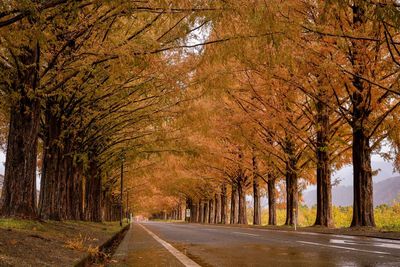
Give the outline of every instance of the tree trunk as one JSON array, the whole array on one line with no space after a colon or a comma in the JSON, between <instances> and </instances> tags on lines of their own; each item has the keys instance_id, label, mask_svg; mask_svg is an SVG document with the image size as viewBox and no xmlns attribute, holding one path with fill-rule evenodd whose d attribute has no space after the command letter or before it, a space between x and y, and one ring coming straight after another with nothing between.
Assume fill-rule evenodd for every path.
<instances>
[{"instance_id":1,"label":"tree trunk","mask_svg":"<svg viewBox=\"0 0 400 267\"><path fill-rule=\"evenodd\" d=\"M214 218L214 223L217 224L221 223L221 198L219 194L215 194L215 206L214 213L215 211Z\"/></svg>"},{"instance_id":2,"label":"tree trunk","mask_svg":"<svg viewBox=\"0 0 400 267\"><path fill-rule=\"evenodd\" d=\"M328 140L329 136L329 110L327 105L321 101L317 101L316 106L317 114L316 118L317 138L317 149L316 153L317 163L317 209L315 225L330 227L333 227L332 212L331 175L330 168L330 163L328 146L329 146ZM320 98L326 98L326 92L321 90Z\"/></svg>"},{"instance_id":3,"label":"tree trunk","mask_svg":"<svg viewBox=\"0 0 400 267\"><path fill-rule=\"evenodd\" d=\"M181 220L182 219L182 215L180 214L182 214L181 210L182 212L181 207L179 202L176 209L177 215L177 220Z\"/></svg>"},{"instance_id":4,"label":"tree trunk","mask_svg":"<svg viewBox=\"0 0 400 267\"><path fill-rule=\"evenodd\" d=\"M204 203L204 210L203 219L203 223L209 223L209 202L206 200Z\"/></svg>"},{"instance_id":5,"label":"tree trunk","mask_svg":"<svg viewBox=\"0 0 400 267\"><path fill-rule=\"evenodd\" d=\"M86 220L90 221L101 222L101 175L97 167L97 164L93 161L89 163L89 167L88 174L86 178L85 191L86 191L85 196L85 214Z\"/></svg>"},{"instance_id":6,"label":"tree trunk","mask_svg":"<svg viewBox=\"0 0 400 267\"><path fill-rule=\"evenodd\" d=\"M277 224L276 207L276 188L275 184L277 179L270 174L268 176L268 185L267 183L268 189L268 213L269 211L268 225L275 225Z\"/></svg>"},{"instance_id":7,"label":"tree trunk","mask_svg":"<svg viewBox=\"0 0 400 267\"><path fill-rule=\"evenodd\" d=\"M253 219L253 225L261 225L261 211L260 194L259 181L257 165L257 160L255 156L254 155L252 159L253 169L253 202L254 206Z\"/></svg>"},{"instance_id":8,"label":"tree trunk","mask_svg":"<svg viewBox=\"0 0 400 267\"><path fill-rule=\"evenodd\" d=\"M373 203L373 186L372 179L371 162L369 140L364 134L362 129L353 129L353 174L354 182L353 187L354 193L353 216L351 224L352 227L359 226L366 226L375 227Z\"/></svg>"},{"instance_id":9,"label":"tree trunk","mask_svg":"<svg viewBox=\"0 0 400 267\"><path fill-rule=\"evenodd\" d=\"M204 206L202 202L200 200L199 205L199 221L197 222L202 223L204 222Z\"/></svg>"},{"instance_id":10,"label":"tree trunk","mask_svg":"<svg viewBox=\"0 0 400 267\"><path fill-rule=\"evenodd\" d=\"M241 224L248 224L247 218L246 203L246 192L244 182L245 184L245 177L243 173L241 173L238 180L238 185L237 189L238 199L239 204L238 207L238 223Z\"/></svg>"},{"instance_id":11,"label":"tree trunk","mask_svg":"<svg viewBox=\"0 0 400 267\"><path fill-rule=\"evenodd\" d=\"M298 181L296 165L296 160L294 154L294 145L290 139L286 139L286 151L288 158L286 165L286 191L287 195L286 204L286 220L285 225L294 225L295 221L297 225L298 192L298 184L297 186Z\"/></svg>"},{"instance_id":12,"label":"tree trunk","mask_svg":"<svg viewBox=\"0 0 400 267\"><path fill-rule=\"evenodd\" d=\"M196 223L200 223L201 221L201 201L199 200L197 204L196 219Z\"/></svg>"},{"instance_id":13,"label":"tree trunk","mask_svg":"<svg viewBox=\"0 0 400 267\"><path fill-rule=\"evenodd\" d=\"M62 160L60 163L59 176L57 183L58 198L57 199L57 208L60 220L64 220L67 219L68 209L68 198L70 189L67 182L68 178L72 175L72 166L69 166L67 161L67 157L65 153L63 153ZM101 198L99 198L99 205L101 208Z\"/></svg>"},{"instance_id":14,"label":"tree trunk","mask_svg":"<svg viewBox=\"0 0 400 267\"><path fill-rule=\"evenodd\" d=\"M214 217L215 219L214 214L215 206L214 202L214 198L211 198L209 201L209 223L212 224L214 223Z\"/></svg>"},{"instance_id":15,"label":"tree trunk","mask_svg":"<svg viewBox=\"0 0 400 267\"><path fill-rule=\"evenodd\" d=\"M41 108L40 101L35 95L37 87L39 83L40 49L39 43L37 40L35 48L25 47L25 51L15 55L18 62L18 71L15 78L10 85L11 89L19 96L15 103L11 103L9 128L6 157L4 180L1 199L0 215L5 216L28 218L37 218L36 172L37 162L37 154L39 127Z\"/></svg>"},{"instance_id":16,"label":"tree trunk","mask_svg":"<svg viewBox=\"0 0 400 267\"><path fill-rule=\"evenodd\" d=\"M237 224L239 221L239 202L239 195L237 185L236 183L232 182L231 197L231 201L230 220L230 224Z\"/></svg>"},{"instance_id":17,"label":"tree trunk","mask_svg":"<svg viewBox=\"0 0 400 267\"><path fill-rule=\"evenodd\" d=\"M61 220L58 208L58 200L60 196L58 194L58 181L60 178L60 170L59 170L62 160L61 145L62 143L60 139L61 131L61 127L60 123L51 111L47 108L45 115L45 119L46 123L44 132L43 145L44 146L43 153L43 162L41 179L41 183L39 205L39 215L42 219Z\"/></svg>"},{"instance_id":18,"label":"tree trunk","mask_svg":"<svg viewBox=\"0 0 400 267\"><path fill-rule=\"evenodd\" d=\"M191 198L186 198L186 206L184 215L185 221L190 222L192 222L192 219L191 221L193 214L193 204L192 204L193 202ZM186 214L186 209L189 209L190 211L190 217L188 218Z\"/></svg>"},{"instance_id":19,"label":"tree trunk","mask_svg":"<svg viewBox=\"0 0 400 267\"><path fill-rule=\"evenodd\" d=\"M77 171L73 161L73 138L70 136L65 136L61 133L64 129L64 124L59 114L55 114L53 109L58 107L57 103L48 98L45 115L44 134L43 140L44 144L43 161L40 196L39 207L39 216L44 219L60 220L69 219L78 220L82 219L82 185L81 174Z\"/></svg>"},{"instance_id":20,"label":"tree trunk","mask_svg":"<svg viewBox=\"0 0 400 267\"><path fill-rule=\"evenodd\" d=\"M36 176L37 158L37 150L40 114L40 105L39 101L30 99L28 96L23 96L19 103L11 107L10 120L6 158L4 181L0 213L2 216L6 216L26 218L37 218Z\"/></svg>"},{"instance_id":21,"label":"tree trunk","mask_svg":"<svg viewBox=\"0 0 400 267\"><path fill-rule=\"evenodd\" d=\"M194 223L196 222L197 211L197 207L193 200L194 199L189 198L189 200L188 204L190 208L190 215L189 222Z\"/></svg>"},{"instance_id":22,"label":"tree trunk","mask_svg":"<svg viewBox=\"0 0 400 267\"><path fill-rule=\"evenodd\" d=\"M80 163L75 164L72 162L72 158L68 158L71 162L69 163L73 165L72 175L70 180L71 192L69 197L70 201L69 202L69 206L70 212L69 219L74 220L82 220L83 218L83 178L82 171L83 173L83 168Z\"/></svg>"},{"instance_id":23,"label":"tree trunk","mask_svg":"<svg viewBox=\"0 0 400 267\"><path fill-rule=\"evenodd\" d=\"M225 182L222 186L221 191L221 221L219 221L223 224L227 224L227 216L228 212L227 211L228 207L227 202L227 190Z\"/></svg>"},{"instance_id":24,"label":"tree trunk","mask_svg":"<svg viewBox=\"0 0 400 267\"><path fill-rule=\"evenodd\" d=\"M294 225L295 221L297 224L297 214L298 200L297 179L297 175L296 173L292 171L288 171L286 175L286 187L287 195L286 220L285 225Z\"/></svg>"},{"instance_id":25,"label":"tree trunk","mask_svg":"<svg viewBox=\"0 0 400 267\"><path fill-rule=\"evenodd\" d=\"M353 215L351 227L362 226L375 227L373 203L373 188L371 164L371 151L369 141L369 134L364 123L369 121L371 91L371 86L365 81L360 78L365 76L367 69L365 58L368 49L367 44L358 40L353 40L352 45L351 56L354 72L357 75L352 76L352 82L355 89L351 97L352 103L352 120L351 124L353 132L352 154L353 166L353 188L354 192ZM353 12L353 30L357 31L363 27L366 22L365 10L356 3L352 6Z\"/></svg>"}]
</instances>

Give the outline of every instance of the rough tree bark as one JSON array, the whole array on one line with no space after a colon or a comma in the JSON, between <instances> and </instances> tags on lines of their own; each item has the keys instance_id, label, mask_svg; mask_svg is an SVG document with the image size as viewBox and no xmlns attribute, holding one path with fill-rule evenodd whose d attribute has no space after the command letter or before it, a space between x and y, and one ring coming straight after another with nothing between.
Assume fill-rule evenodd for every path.
<instances>
[{"instance_id":1,"label":"rough tree bark","mask_svg":"<svg viewBox=\"0 0 400 267\"><path fill-rule=\"evenodd\" d=\"M93 221L100 222L101 220L101 173L99 173L96 162L93 159L89 164L88 176L86 176L85 191L85 219L89 221Z\"/></svg>"},{"instance_id":2,"label":"rough tree bark","mask_svg":"<svg viewBox=\"0 0 400 267\"><path fill-rule=\"evenodd\" d=\"M276 187L275 182L276 184L276 179L273 175L269 174L268 175L268 181L267 185L268 193L268 213L269 211L268 225L275 225L277 224L276 207Z\"/></svg>"},{"instance_id":3,"label":"rough tree bark","mask_svg":"<svg viewBox=\"0 0 400 267\"><path fill-rule=\"evenodd\" d=\"M371 152L369 134L364 124L368 119L370 112L370 86L365 81L361 79L366 71L366 63L363 57L367 48L365 42L358 40L352 40L351 61L356 75L352 76L353 80L352 82L355 89L351 97L352 103L352 119L351 123L353 134L352 154L353 166L353 188L354 192L353 215L351 227L364 226L375 227L373 204L373 188L371 164ZM352 8L353 10L353 29L356 31L363 27L365 23L365 10L355 3Z\"/></svg>"},{"instance_id":4,"label":"rough tree bark","mask_svg":"<svg viewBox=\"0 0 400 267\"><path fill-rule=\"evenodd\" d=\"M209 217L209 223L212 224L214 223L214 217L215 219L214 213L215 207L214 198L211 198L209 201L209 214L208 219Z\"/></svg>"},{"instance_id":5,"label":"rough tree bark","mask_svg":"<svg viewBox=\"0 0 400 267\"><path fill-rule=\"evenodd\" d=\"M373 205L373 186L372 179L371 160L369 143L369 139L364 133L362 129L353 129L353 173L354 183L353 188L354 192L353 215L351 226L353 227L358 226L367 226L374 227L375 225Z\"/></svg>"},{"instance_id":6,"label":"rough tree bark","mask_svg":"<svg viewBox=\"0 0 400 267\"><path fill-rule=\"evenodd\" d=\"M191 200L191 216L189 221L192 223L195 223L196 222L197 214L197 205L193 199L189 199Z\"/></svg>"},{"instance_id":7,"label":"rough tree bark","mask_svg":"<svg viewBox=\"0 0 400 267\"><path fill-rule=\"evenodd\" d=\"M219 221L223 224L227 224L227 216L228 212L227 211L228 207L227 202L227 190L226 185L227 184L223 183L221 189L221 221Z\"/></svg>"},{"instance_id":8,"label":"rough tree bark","mask_svg":"<svg viewBox=\"0 0 400 267\"><path fill-rule=\"evenodd\" d=\"M204 223L204 203L201 201L200 200L199 206L199 210L200 214L199 219L199 223Z\"/></svg>"},{"instance_id":9,"label":"rough tree bark","mask_svg":"<svg viewBox=\"0 0 400 267\"><path fill-rule=\"evenodd\" d=\"M294 153L294 146L291 140L287 138L286 143L286 147L285 151L288 157L286 165L286 191L287 195L286 204L286 218L285 225L293 225L297 221L298 195L298 181L296 165L297 162Z\"/></svg>"},{"instance_id":10,"label":"rough tree bark","mask_svg":"<svg viewBox=\"0 0 400 267\"><path fill-rule=\"evenodd\" d=\"M11 108L11 113L8 140L6 158L4 182L2 194L2 205L0 214L4 216L20 217L25 218L36 218L37 214L36 209L36 172L37 148L39 125L39 103L35 100L31 100L26 96L20 102Z\"/></svg>"},{"instance_id":11,"label":"rough tree bark","mask_svg":"<svg viewBox=\"0 0 400 267\"><path fill-rule=\"evenodd\" d=\"M44 125L43 152L43 163L41 179L41 183L39 203L39 215L42 219L61 220L60 216L57 204L58 204L58 181L60 178L60 167L63 155L61 151L62 149L61 131L61 122L58 121L54 113L48 108L46 108L45 117L46 124Z\"/></svg>"},{"instance_id":12,"label":"rough tree bark","mask_svg":"<svg viewBox=\"0 0 400 267\"><path fill-rule=\"evenodd\" d=\"M246 206L246 193L245 182L246 178L244 173L242 171L239 176L237 185L238 203L238 219L237 223L242 224L248 224Z\"/></svg>"},{"instance_id":13,"label":"rough tree bark","mask_svg":"<svg viewBox=\"0 0 400 267\"><path fill-rule=\"evenodd\" d=\"M330 153L328 149L329 144L328 140L330 131L329 126L329 107L323 102L321 100L317 100L316 105L316 109L317 113L316 117L317 139L316 153L317 163L317 209L315 225L330 227L333 227L332 212L332 204L331 181L331 177L329 153ZM319 99L326 99L326 90L320 89Z\"/></svg>"},{"instance_id":14,"label":"rough tree bark","mask_svg":"<svg viewBox=\"0 0 400 267\"><path fill-rule=\"evenodd\" d=\"M209 223L209 204L208 200L205 200L203 204L204 206L203 219L203 223Z\"/></svg>"},{"instance_id":15,"label":"rough tree bark","mask_svg":"<svg viewBox=\"0 0 400 267\"><path fill-rule=\"evenodd\" d=\"M215 194L215 206L214 213L215 211L214 219L214 223L217 224L221 223L221 198L220 194Z\"/></svg>"},{"instance_id":16,"label":"rough tree bark","mask_svg":"<svg viewBox=\"0 0 400 267\"><path fill-rule=\"evenodd\" d=\"M26 47L26 51L16 56L20 62L18 74L15 80L11 85L12 90L19 94L19 98L15 103L11 103L10 112L10 119L7 148L4 181L2 193L2 198L0 211L0 215L5 216L28 218L36 218L37 214L36 178L37 149L41 108L40 101L34 95L39 80L38 75L40 55L40 50L38 42L34 49Z\"/></svg>"},{"instance_id":17,"label":"rough tree bark","mask_svg":"<svg viewBox=\"0 0 400 267\"><path fill-rule=\"evenodd\" d=\"M253 155L252 161L253 169L252 177L253 179L253 202L254 206L253 219L253 225L261 225L261 211L260 194L259 181L257 165L257 161L256 156Z\"/></svg>"},{"instance_id":18,"label":"rough tree bark","mask_svg":"<svg viewBox=\"0 0 400 267\"><path fill-rule=\"evenodd\" d=\"M237 224L239 220L238 212L239 210L238 204L239 200L239 195L237 186L236 182L232 182L231 187L231 200L230 219L230 224Z\"/></svg>"},{"instance_id":19,"label":"rough tree bark","mask_svg":"<svg viewBox=\"0 0 400 267\"><path fill-rule=\"evenodd\" d=\"M68 204L69 212L68 219L75 220L82 220L84 215L83 210L83 167L81 163L74 163L72 157L67 158L72 166L72 174L69 180L70 193L68 198L69 200Z\"/></svg>"}]
</instances>

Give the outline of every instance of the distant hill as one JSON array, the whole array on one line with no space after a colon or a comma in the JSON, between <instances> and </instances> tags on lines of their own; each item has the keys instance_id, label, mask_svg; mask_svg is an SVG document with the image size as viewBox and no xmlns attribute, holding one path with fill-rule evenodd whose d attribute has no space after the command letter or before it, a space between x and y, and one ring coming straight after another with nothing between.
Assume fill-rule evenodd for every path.
<instances>
[{"instance_id":1,"label":"distant hill","mask_svg":"<svg viewBox=\"0 0 400 267\"><path fill-rule=\"evenodd\" d=\"M396 176L376 183L374 183L374 192L373 196L374 200L374 205L377 206L383 204L390 204L399 196L400 192L400 176ZM335 186L332 190L332 195L333 205L338 206L349 206L353 204L353 186ZM310 207L316 204L316 190L312 190L304 193L303 198L306 205Z\"/></svg>"},{"instance_id":2,"label":"distant hill","mask_svg":"<svg viewBox=\"0 0 400 267\"><path fill-rule=\"evenodd\" d=\"M380 182L389 178L390 177L399 176L400 174L400 173L394 171L392 162L380 161L373 161L372 160L371 165L373 171L379 171L374 175L373 180L373 182L376 183ZM340 185L349 186L353 185L353 169L352 165L348 165L346 166L345 166L341 169L333 173L333 180L335 179L339 179L340 181Z\"/></svg>"}]
</instances>

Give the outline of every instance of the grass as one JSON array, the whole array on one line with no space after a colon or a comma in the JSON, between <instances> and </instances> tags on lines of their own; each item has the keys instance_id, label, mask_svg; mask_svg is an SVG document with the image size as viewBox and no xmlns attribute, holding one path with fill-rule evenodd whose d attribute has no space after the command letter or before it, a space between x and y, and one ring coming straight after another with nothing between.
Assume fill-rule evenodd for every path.
<instances>
[{"instance_id":1,"label":"grass","mask_svg":"<svg viewBox=\"0 0 400 267\"><path fill-rule=\"evenodd\" d=\"M27 230L30 231L45 231L46 227L41 222L32 220L24 220L8 218L0 218L0 228L9 229Z\"/></svg>"},{"instance_id":2,"label":"grass","mask_svg":"<svg viewBox=\"0 0 400 267\"><path fill-rule=\"evenodd\" d=\"M95 222L73 221L46 221L24 220L7 218L0 218L0 266L72 266L81 259L87 255L102 255L98 247L108 240L121 229L118 222L105 222L99 223ZM126 220L123 225L127 224Z\"/></svg>"},{"instance_id":3,"label":"grass","mask_svg":"<svg viewBox=\"0 0 400 267\"><path fill-rule=\"evenodd\" d=\"M119 224L119 221L109 222L96 222L78 221L63 221L63 224L73 226L84 226L89 227L94 230L102 230L106 232L107 233L113 233L118 232L121 228ZM128 224L127 220L123 220L123 227L127 225Z\"/></svg>"},{"instance_id":4,"label":"grass","mask_svg":"<svg viewBox=\"0 0 400 267\"><path fill-rule=\"evenodd\" d=\"M59 228L70 228L70 229L83 227L97 232L102 231L107 234L112 234L119 231L122 228L119 226L119 222L98 222L76 221L43 221L27 220L8 218L0 218L0 228L26 231L41 232L52 235L57 235ZM127 221L123 221L123 226L127 226Z\"/></svg>"},{"instance_id":5,"label":"grass","mask_svg":"<svg viewBox=\"0 0 400 267\"><path fill-rule=\"evenodd\" d=\"M74 265L79 258L83 258L87 255L100 255L99 246L105 242L120 230L119 221L113 222L101 222L67 221L44 221L26 220L6 218L0 218L0 266L70 266ZM127 224L125 220L123 226Z\"/></svg>"},{"instance_id":6,"label":"grass","mask_svg":"<svg viewBox=\"0 0 400 267\"><path fill-rule=\"evenodd\" d=\"M386 231L400 231L400 202L397 202L390 206L388 205L381 205L375 208L375 220L377 228ZM353 212L352 207L341 207L333 206L333 215L335 227L341 228L344 227L349 227L351 222ZM311 226L314 224L316 216L316 207L309 208L306 206L300 206L298 213L298 225L304 227ZM285 222L286 214L286 209L277 209L277 224L282 226ZM262 212L262 224L266 225L268 221L268 209L264 209ZM252 218L251 209L248 215L248 221L251 222Z\"/></svg>"}]
</instances>

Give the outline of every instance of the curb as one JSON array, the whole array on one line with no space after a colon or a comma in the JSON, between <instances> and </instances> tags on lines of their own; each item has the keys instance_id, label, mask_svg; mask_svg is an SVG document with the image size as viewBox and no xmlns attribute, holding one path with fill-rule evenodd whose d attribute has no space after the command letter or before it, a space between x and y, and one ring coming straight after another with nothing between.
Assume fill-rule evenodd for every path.
<instances>
[{"instance_id":1,"label":"curb","mask_svg":"<svg viewBox=\"0 0 400 267\"><path fill-rule=\"evenodd\" d=\"M99 246L99 251L100 252L95 255L91 255L89 254L82 259L73 266L78 267L84 267L91 266L91 264L97 260L102 260L104 259L104 255L113 251L122 240L126 233L130 228L130 224L128 224L104 243L103 244Z\"/></svg>"}]
</instances>

